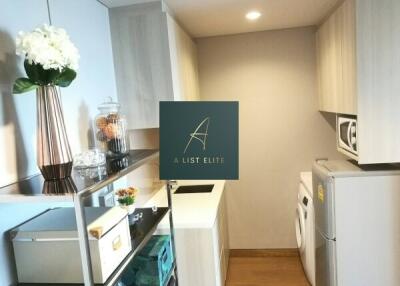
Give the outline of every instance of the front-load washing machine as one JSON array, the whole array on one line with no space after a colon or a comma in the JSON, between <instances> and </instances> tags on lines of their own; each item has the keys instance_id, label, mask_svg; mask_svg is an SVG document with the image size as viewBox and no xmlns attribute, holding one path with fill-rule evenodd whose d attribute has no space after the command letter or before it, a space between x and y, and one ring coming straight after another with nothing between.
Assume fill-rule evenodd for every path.
<instances>
[{"instance_id":1,"label":"front-load washing machine","mask_svg":"<svg viewBox=\"0 0 400 286\"><path fill-rule=\"evenodd\" d=\"M312 172L302 172L300 175L300 180L295 223L297 244L304 270L309 281L314 286L315 284L315 257L314 238L315 224L312 189Z\"/></svg>"}]
</instances>

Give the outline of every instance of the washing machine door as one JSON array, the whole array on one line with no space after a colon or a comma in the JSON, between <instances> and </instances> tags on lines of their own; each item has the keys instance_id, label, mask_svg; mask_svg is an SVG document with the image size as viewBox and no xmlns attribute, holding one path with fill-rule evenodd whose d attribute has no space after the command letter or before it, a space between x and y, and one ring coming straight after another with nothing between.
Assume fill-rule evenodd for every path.
<instances>
[{"instance_id":1,"label":"washing machine door","mask_svg":"<svg viewBox=\"0 0 400 286\"><path fill-rule=\"evenodd\" d=\"M305 215L303 207L299 204L298 205L296 211L295 225L296 233L297 245L300 252L301 253L303 253L305 248Z\"/></svg>"}]
</instances>

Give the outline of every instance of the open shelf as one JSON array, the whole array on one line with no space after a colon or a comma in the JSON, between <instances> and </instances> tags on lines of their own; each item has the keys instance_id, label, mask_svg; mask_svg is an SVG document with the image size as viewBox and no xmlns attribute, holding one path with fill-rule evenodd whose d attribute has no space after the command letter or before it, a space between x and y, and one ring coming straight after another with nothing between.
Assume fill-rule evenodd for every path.
<instances>
[{"instance_id":1,"label":"open shelf","mask_svg":"<svg viewBox=\"0 0 400 286\"><path fill-rule=\"evenodd\" d=\"M153 213L152 208L143 208L135 210L135 214L142 212L143 216L141 220L130 226L130 231L132 239L132 250L113 273L109 278L106 283L102 284L95 284L98 285L105 285L110 286L115 284L123 273L125 269L138 252L145 246L157 228L157 227L160 222L168 212L170 208L158 208L156 213Z\"/></svg>"},{"instance_id":2,"label":"open shelf","mask_svg":"<svg viewBox=\"0 0 400 286\"><path fill-rule=\"evenodd\" d=\"M106 165L90 169L90 174L86 173L84 174L82 170L73 169L71 177L66 179L50 181L45 181L41 175L36 175L4 187L0 188L0 203L35 202L72 202L74 194L85 194L89 195L103 188L151 160L156 159L159 155L158 150L131 150L127 156L117 159L108 159ZM87 168L84 172L88 172Z\"/></svg>"},{"instance_id":3,"label":"open shelf","mask_svg":"<svg viewBox=\"0 0 400 286\"><path fill-rule=\"evenodd\" d=\"M83 201L96 192L103 190L117 180L150 161L156 159L159 155L159 150L131 150L127 156L117 159L108 159L105 165L94 168L82 170L73 169L71 177L63 180L45 181L43 177L39 174L4 187L0 188L0 203L39 203L74 202L77 218L77 224L79 227L79 221L83 221L83 230L80 232L84 234L86 228L82 213L77 210L82 210L84 206ZM154 233L162 219L169 213L171 207L163 207L154 212L149 208L138 208L135 213L143 212L142 218L135 223L131 222L130 229L132 241L132 250L123 260L110 276L105 284L94 284L98 286L111 286L116 284L131 261L146 244ZM46 285L63 286L84 285L83 283L73 284L66 284L20 283L16 285ZM173 274L176 267L176 263L174 263L170 276ZM170 243L174 243L172 235ZM87 251L89 246L84 246ZM84 263L82 268L85 269ZM90 263L86 262L86 266Z\"/></svg>"},{"instance_id":4,"label":"open shelf","mask_svg":"<svg viewBox=\"0 0 400 286\"><path fill-rule=\"evenodd\" d=\"M130 220L130 230L132 241L132 250L125 258L110 276L107 281L103 284L94 284L97 286L110 286L114 285L119 279L128 265L135 256L146 244L154 233L160 221L168 214L169 208L164 207L159 209L158 207L157 212L153 212L151 208L142 208L136 209L134 214L143 213L143 217L138 221L132 224ZM47 284L39 283L41 284L29 283L20 283L16 285L25 286L36 286L40 285L55 286L70 286L85 285L83 284ZM174 267L176 265L174 262Z\"/></svg>"}]
</instances>

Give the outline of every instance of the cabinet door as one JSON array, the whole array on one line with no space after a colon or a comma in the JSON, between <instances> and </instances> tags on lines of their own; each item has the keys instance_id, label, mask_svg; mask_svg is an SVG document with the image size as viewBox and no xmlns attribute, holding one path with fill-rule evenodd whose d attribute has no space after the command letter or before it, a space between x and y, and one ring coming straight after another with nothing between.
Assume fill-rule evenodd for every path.
<instances>
[{"instance_id":1,"label":"cabinet door","mask_svg":"<svg viewBox=\"0 0 400 286\"><path fill-rule=\"evenodd\" d=\"M214 228L176 228L175 237L178 271L179 285L188 286L221 286L216 280L218 276L217 266L215 260L214 249L215 245L214 240Z\"/></svg>"},{"instance_id":2,"label":"cabinet door","mask_svg":"<svg viewBox=\"0 0 400 286\"><path fill-rule=\"evenodd\" d=\"M324 22L318 30L316 38L317 40L317 62L318 84L318 92L319 106L319 110L322 111L334 112L335 108L331 103L329 99L333 98L332 90L329 85L329 72L330 64L329 66L328 31L328 24Z\"/></svg>"},{"instance_id":3,"label":"cabinet door","mask_svg":"<svg viewBox=\"0 0 400 286\"><path fill-rule=\"evenodd\" d=\"M197 49L196 45L190 37L175 21L171 16L167 14L168 28L168 32L170 51L174 94L175 100L199 100L198 68L197 63Z\"/></svg>"},{"instance_id":4,"label":"cabinet door","mask_svg":"<svg viewBox=\"0 0 400 286\"><path fill-rule=\"evenodd\" d=\"M340 113L357 115L357 94L356 71L356 45L355 22L356 21L355 14L355 0L346 0L339 9L342 19L341 45L342 49L342 84L343 89L342 96L342 103L337 110Z\"/></svg>"},{"instance_id":5,"label":"cabinet door","mask_svg":"<svg viewBox=\"0 0 400 286\"><path fill-rule=\"evenodd\" d=\"M364 164L377 163L400 162L400 114L399 110L400 104L400 6L400 0L357 0L357 7L357 54L358 108L358 130L359 152L359 162Z\"/></svg>"},{"instance_id":6,"label":"cabinet door","mask_svg":"<svg viewBox=\"0 0 400 286\"><path fill-rule=\"evenodd\" d=\"M356 114L357 94L356 90L355 67L355 17L354 0L347 0L323 23L317 32L317 66L319 90L319 107L320 111L348 114Z\"/></svg>"},{"instance_id":7,"label":"cabinet door","mask_svg":"<svg viewBox=\"0 0 400 286\"><path fill-rule=\"evenodd\" d=\"M341 46L340 36L341 30L341 15L336 12L319 28L317 35L318 70L319 76L319 107L321 111L332 112L338 112L338 109L341 104L341 97L340 97L342 86Z\"/></svg>"},{"instance_id":8,"label":"cabinet door","mask_svg":"<svg viewBox=\"0 0 400 286\"><path fill-rule=\"evenodd\" d=\"M161 2L151 2L110 9L110 22L118 96L123 111L127 116L129 130L130 129L159 127L159 101L169 101L174 99L172 84L171 66L169 48L166 13L162 11Z\"/></svg>"}]
</instances>

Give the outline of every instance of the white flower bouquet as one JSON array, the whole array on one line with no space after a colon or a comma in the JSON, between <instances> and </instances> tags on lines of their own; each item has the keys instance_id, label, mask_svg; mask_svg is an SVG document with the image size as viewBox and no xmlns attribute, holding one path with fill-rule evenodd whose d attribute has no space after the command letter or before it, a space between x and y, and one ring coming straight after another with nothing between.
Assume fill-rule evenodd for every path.
<instances>
[{"instance_id":1,"label":"white flower bouquet","mask_svg":"<svg viewBox=\"0 0 400 286\"><path fill-rule=\"evenodd\" d=\"M13 93L23 93L35 89L40 86L55 85L62 87L69 86L71 82L75 79L78 66L79 54L77 49L70 40L68 35L64 29L54 27L45 24L41 27L27 33L23 32L19 32L16 41L16 54L25 57L24 66L28 78L18 78L15 82L13 89Z\"/></svg>"}]
</instances>

